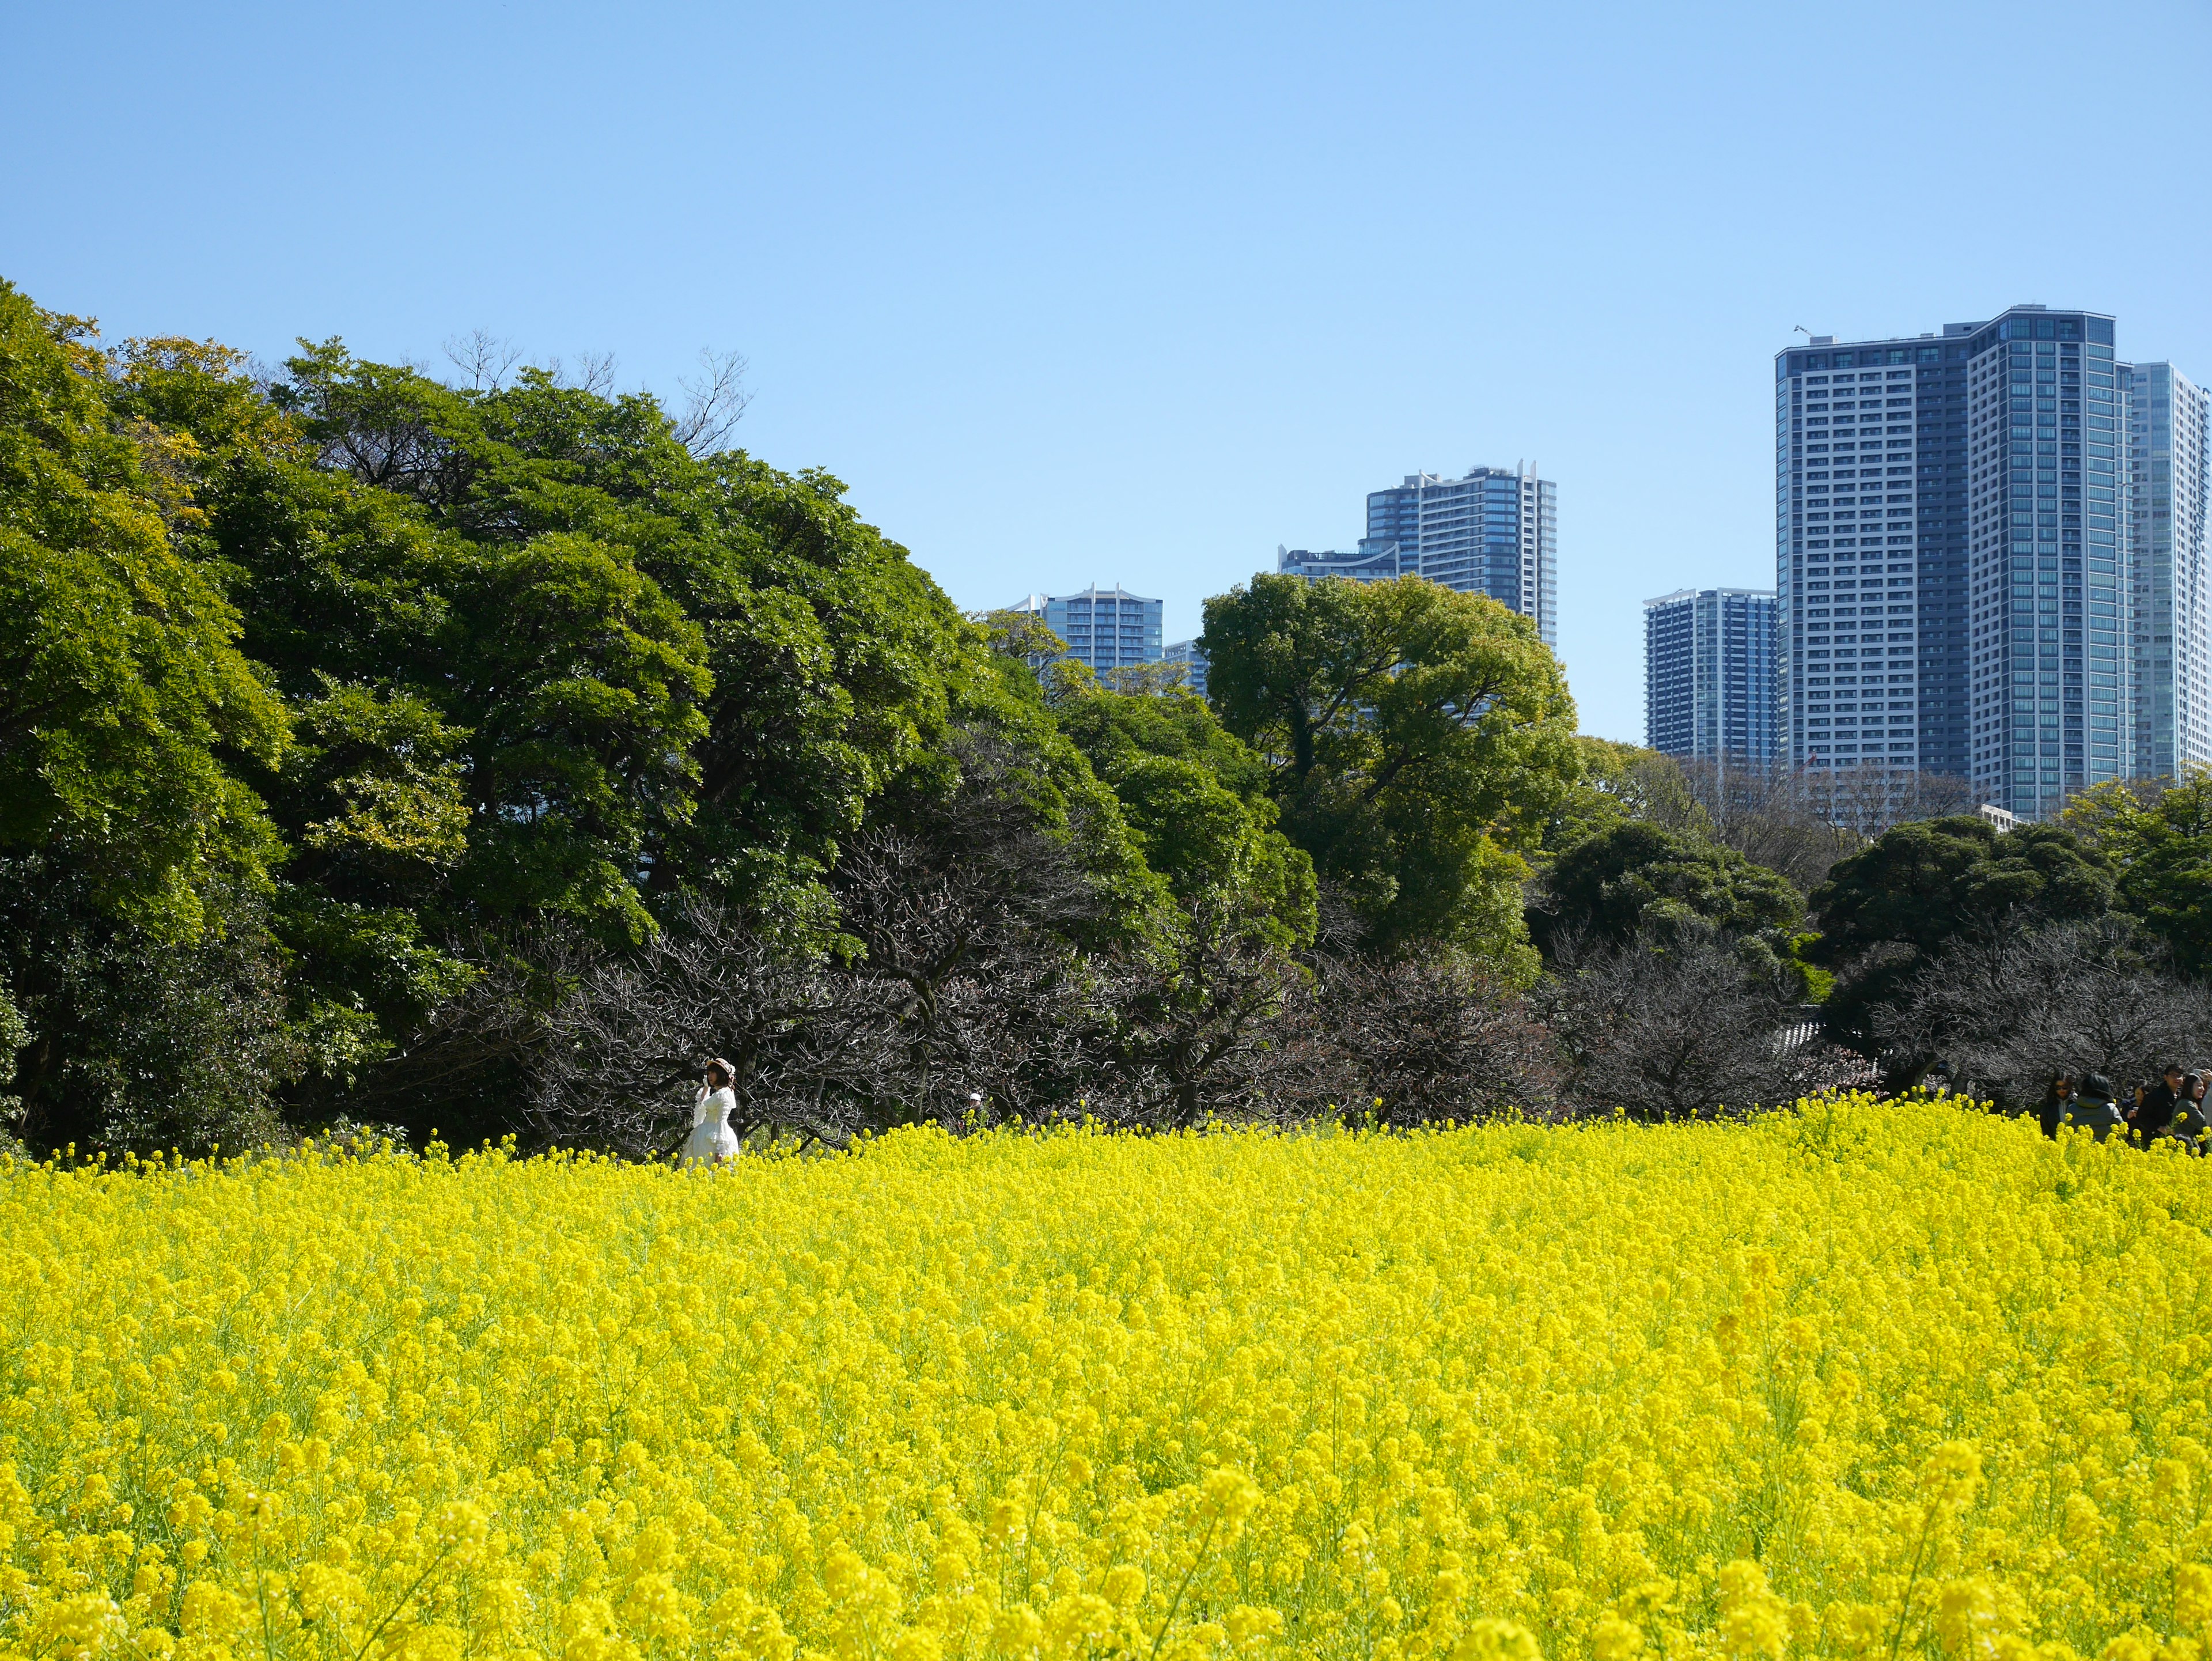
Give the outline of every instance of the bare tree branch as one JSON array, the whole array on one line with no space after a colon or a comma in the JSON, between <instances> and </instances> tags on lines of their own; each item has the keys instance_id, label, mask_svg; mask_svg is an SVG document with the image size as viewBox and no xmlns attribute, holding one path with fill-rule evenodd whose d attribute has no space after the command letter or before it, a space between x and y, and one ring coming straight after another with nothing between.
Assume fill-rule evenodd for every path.
<instances>
[{"instance_id":1,"label":"bare tree branch","mask_svg":"<svg viewBox=\"0 0 2212 1661\"><path fill-rule=\"evenodd\" d=\"M743 416L752 398L742 382L749 361L738 352L702 349L699 356L701 375L678 380L689 400L684 413L676 423L675 435L693 454L703 456L716 452Z\"/></svg>"},{"instance_id":2,"label":"bare tree branch","mask_svg":"<svg viewBox=\"0 0 2212 1661\"><path fill-rule=\"evenodd\" d=\"M467 377L471 389L481 392L497 392L503 387L507 374L522 356L520 349L509 341L494 336L480 326L465 336L448 338L442 349L447 359Z\"/></svg>"}]
</instances>

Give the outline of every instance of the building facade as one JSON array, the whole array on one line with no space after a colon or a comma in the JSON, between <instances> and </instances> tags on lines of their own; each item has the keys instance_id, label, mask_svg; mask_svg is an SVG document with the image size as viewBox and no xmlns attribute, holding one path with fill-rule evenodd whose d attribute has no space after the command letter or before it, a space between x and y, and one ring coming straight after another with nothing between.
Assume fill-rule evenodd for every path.
<instances>
[{"instance_id":1,"label":"building facade","mask_svg":"<svg viewBox=\"0 0 2212 1661\"><path fill-rule=\"evenodd\" d=\"M1185 671L1184 685L1201 697L1206 697L1208 659L1194 639L1169 643L1164 649L1164 661L1171 666L1181 666Z\"/></svg>"},{"instance_id":2,"label":"building facade","mask_svg":"<svg viewBox=\"0 0 2212 1661\"><path fill-rule=\"evenodd\" d=\"M2208 463L2212 463L2207 393L2166 362L2136 364L2127 374L2126 462L2129 502L2125 521L2133 551L2130 636L2134 688L2133 742L2136 772L2173 779L2212 765L2212 687L2208 687L2207 648L2212 645L2212 594L2208 594Z\"/></svg>"},{"instance_id":3,"label":"building facade","mask_svg":"<svg viewBox=\"0 0 2212 1661\"><path fill-rule=\"evenodd\" d=\"M1399 544L1393 540L1377 544L1363 539L1357 551L1289 550L1278 545L1278 572L1317 580L1327 576L1339 576L1355 581L1383 581L1418 572L1418 559L1402 560Z\"/></svg>"},{"instance_id":4,"label":"building facade","mask_svg":"<svg viewBox=\"0 0 2212 1661\"><path fill-rule=\"evenodd\" d=\"M1767 766L1777 755L1776 648L1778 605L1773 591L1719 588L1680 591L1646 601L1646 745L1680 757L1719 760L1753 766Z\"/></svg>"},{"instance_id":5,"label":"building facade","mask_svg":"<svg viewBox=\"0 0 2212 1661\"><path fill-rule=\"evenodd\" d=\"M1777 569L1781 607L1778 677L1790 761L1807 767L1869 766L1955 774L1971 780L1982 799L2028 820L2052 814L2072 790L2135 771L2128 481L2119 453L2130 395L2129 368L2116 362L2112 316L2021 305L1985 322L1946 325L1940 333L1847 344L1820 337L1776 356Z\"/></svg>"},{"instance_id":6,"label":"building facade","mask_svg":"<svg viewBox=\"0 0 2212 1661\"><path fill-rule=\"evenodd\" d=\"M1134 596L1118 587L1105 591L1095 586L1079 593L1059 596L1031 594L1010 609L1040 614L1051 630L1067 643L1068 654L1100 672L1163 660L1163 600Z\"/></svg>"},{"instance_id":7,"label":"building facade","mask_svg":"<svg viewBox=\"0 0 2212 1661\"><path fill-rule=\"evenodd\" d=\"M1557 485L1523 466L1510 470L1478 466L1458 480L1423 473L1407 477L1401 487L1370 493L1367 500L1367 530L1356 558L1370 569L1346 575L1382 575L1385 561L1393 566L1388 575L1418 575L1451 589L1484 593L1534 621L1545 644L1556 648Z\"/></svg>"}]
</instances>

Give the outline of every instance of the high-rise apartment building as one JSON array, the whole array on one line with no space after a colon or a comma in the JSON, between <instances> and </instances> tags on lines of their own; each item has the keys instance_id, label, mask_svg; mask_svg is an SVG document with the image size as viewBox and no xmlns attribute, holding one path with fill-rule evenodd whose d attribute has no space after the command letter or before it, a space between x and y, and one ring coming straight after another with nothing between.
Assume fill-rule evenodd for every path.
<instances>
[{"instance_id":1,"label":"high-rise apartment building","mask_svg":"<svg viewBox=\"0 0 2212 1661\"><path fill-rule=\"evenodd\" d=\"M1782 612L1778 679L1791 762L1810 767L1870 765L1956 774L1971 779L1982 799L2029 819L2053 813L2071 790L2134 772L2128 489L2119 452L2130 395L2129 367L2116 362L2111 316L2021 305L1988 322L1946 325L1941 333L1848 344L1820 336L1776 356L1777 562Z\"/></svg>"},{"instance_id":2,"label":"high-rise apartment building","mask_svg":"<svg viewBox=\"0 0 2212 1661\"><path fill-rule=\"evenodd\" d=\"M1680 591L1645 601L1648 746L1681 757L1719 760L1764 767L1774 758L1777 748L1776 658L1778 597L1772 591L1719 588Z\"/></svg>"},{"instance_id":3,"label":"high-rise apartment building","mask_svg":"<svg viewBox=\"0 0 2212 1661\"><path fill-rule=\"evenodd\" d=\"M1118 587L1105 591L1095 586L1079 593L1060 596L1031 594L1011 609L1040 614L1050 629L1068 644L1068 654L1101 673L1139 664L1161 662L1163 656L1163 600L1134 596Z\"/></svg>"},{"instance_id":4,"label":"high-rise apartment building","mask_svg":"<svg viewBox=\"0 0 2212 1661\"><path fill-rule=\"evenodd\" d=\"M1478 466L1459 480L1424 473L1407 477L1402 485L1368 495L1367 530L1356 558L1365 569L1344 575L1383 575L1382 563L1395 563L1388 575L1414 574L1455 590L1483 593L1534 620L1545 643L1556 647L1557 486L1523 466L1510 470Z\"/></svg>"},{"instance_id":5,"label":"high-rise apartment building","mask_svg":"<svg viewBox=\"0 0 2212 1661\"><path fill-rule=\"evenodd\" d=\"M2133 548L2130 638L2134 690L2133 740L2136 772L2173 779L2212 765L2212 686L2208 686L2207 649L2212 646L2212 570L2208 570L2208 465L2212 463L2212 429L2208 429L2208 394L2166 362L2136 364L2127 374L2126 477L2131 498L2124 521Z\"/></svg>"}]
</instances>

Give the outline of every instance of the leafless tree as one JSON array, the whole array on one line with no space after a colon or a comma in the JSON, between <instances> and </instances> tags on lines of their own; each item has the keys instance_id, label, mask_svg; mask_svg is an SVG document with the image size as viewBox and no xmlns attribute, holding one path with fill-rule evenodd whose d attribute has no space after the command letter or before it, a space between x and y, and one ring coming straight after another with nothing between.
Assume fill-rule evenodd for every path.
<instances>
[{"instance_id":1,"label":"leafless tree","mask_svg":"<svg viewBox=\"0 0 2212 1661\"><path fill-rule=\"evenodd\" d=\"M544 1142L610 1147L635 1155L666 1152L687 1129L702 1064L711 1056L727 1061L738 1104L731 1123L741 1135L767 1127L841 1146L858 1127L848 1106L885 1059L884 1023L861 990L807 955L779 948L708 902L693 897L678 905L659 931L640 946L607 958L568 988L552 1011L526 1099L532 1127Z\"/></svg>"},{"instance_id":2,"label":"leafless tree","mask_svg":"<svg viewBox=\"0 0 2212 1661\"><path fill-rule=\"evenodd\" d=\"M1783 1103L1851 1080L1863 1070L1857 1060L1832 1045L1790 1043L1784 1036L1796 1013L1780 979L1755 973L1726 944L1711 935L1684 932L1660 942L1644 937L1610 947L1566 939L1555 944L1552 971L1536 989L1534 1005L1563 1043L1569 1066L1568 1093L1585 1110L1623 1110L1638 1117L1671 1120Z\"/></svg>"},{"instance_id":3,"label":"leafless tree","mask_svg":"<svg viewBox=\"0 0 2212 1661\"><path fill-rule=\"evenodd\" d=\"M553 385L570 388L603 398L612 394L617 363L612 352L580 353L577 368L572 373L566 361L558 356L547 358L542 365L537 366Z\"/></svg>"},{"instance_id":4,"label":"leafless tree","mask_svg":"<svg viewBox=\"0 0 2212 1661\"><path fill-rule=\"evenodd\" d=\"M465 336L451 337L442 346L446 356L468 380L469 387L478 392L497 392L503 387L507 375L522 356L521 350L509 341L495 337L480 326Z\"/></svg>"},{"instance_id":5,"label":"leafless tree","mask_svg":"<svg viewBox=\"0 0 2212 1661\"><path fill-rule=\"evenodd\" d=\"M1685 760L1680 766L1686 797L1694 806L1696 823L1693 827L1756 862L1778 871L1801 891L1810 892L1834 863L1863 845L1855 830L1834 822L1808 773L1779 765L1749 764L1740 761Z\"/></svg>"},{"instance_id":6,"label":"leafless tree","mask_svg":"<svg viewBox=\"0 0 2212 1661\"><path fill-rule=\"evenodd\" d=\"M678 381L689 399L684 412L677 421L674 435L695 455L703 456L715 452L741 419L752 398L743 384L749 361L738 352L703 349L699 355L701 374Z\"/></svg>"},{"instance_id":7,"label":"leafless tree","mask_svg":"<svg viewBox=\"0 0 2212 1661\"><path fill-rule=\"evenodd\" d=\"M859 991L809 954L781 946L703 897L675 903L653 935L634 946L614 946L566 924L544 922L507 940L476 943L480 970L464 990L434 1011L415 1044L387 1067L356 1105L366 1108L396 1092L412 1098L493 1097L502 1104L499 1125L533 1145L590 1146L641 1158L668 1151L685 1131L703 1062L714 1055L731 1062L738 1107L732 1123L743 1135L767 1124L840 1143L855 1129L844 1104L881 1063L883 1024Z\"/></svg>"},{"instance_id":8,"label":"leafless tree","mask_svg":"<svg viewBox=\"0 0 2212 1661\"><path fill-rule=\"evenodd\" d=\"M1671 829L1692 829L1781 873L1807 893L1826 878L1831 867L1897 824L1973 808L1975 795L1967 782L1948 776L1891 770L1878 765L1807 770L1738 757L1680 761L1680 788L1674 791L1649 783L1641 794L1647 816Z\"/></svg>"},{"instance_id":9,"label":"leafless tree","mask_svg":"<svg viewBox=\"0 0 2212 1661\"><path fill-rule=\"evenodd\" d=\"M840 973L877 1012L883 1031L884 1062L870 1079L854 1081L849 1112L857 1122L878 1125L927 1120L954 1123L979 1106L987 1116L1048 1116L1080 1085L1083 1043L1091 1029L1091 966L1055 928L1091 904L1091 893L1065 849L1034 830L994 837L973 825L956 848L896 830L871 833L841 863L835 881L843 928L863 949Z\"/></svg>"},{"instance_id":10,"label":"leafless tree","mask_svg":"<svg viewBox=\"0 0 2212 1661\"><path fill-rule=\"evenodd\" d=\"M1970 782L1952 776L1911 770L1895 770L1875 764L1829 770L1808 769L1802 774L1814 802L1832 824L1854 832L1863 841L1872 841L1896 824L1973 811L1978 800Z\"/></svg>"},{"instance_id":11,"label":"leafless tree","mask_svg":"<svg viewBox=\"0 0 2212 1661\"><path fill-rule=\"evenodd\" d=\"M1540 1116L1554 1110L1562 1070L1558 1043L1523 996L1474 965L1448 958L1389 960L1336 950L1317 955L1314 977L1293 1000L1294 1086L1310 1111L1397 1126L1486 1118L1514 1109Z\"/></svg>"},{"instance_id":12,"label":"leafless tree","mask_svg":"<svg viewBox=\"0 0 2212 1661\"><path fill-rule=\"evenodd\" d=\"M1116 1039L1112 1074L1103 1081L1102 1116L1158 1128L1188 1127L1212 1117L1295 1116L1303 1110L1294 1088L1295 1021L1285 1018L1305 976L1298 965L1223 898L1212 897L1187 905L1174 924L1145 950L1121 954L1106 990Z\"/></svg>"},{"instance_id":13,"label":"leafless tree","mask_svg":"<svg viewBox=\"0 0 2212 1661\"><path fill-rule=\"evenodd\" d=\"M1107 901L1076 850L1079 839L1041 822L1018 751L985 731L954 734L963 782L948 799L911 805L901 824L866 832L847 854L831 879L842 928L860 946L845 973L867 989L890 1026L893 1057L860 1110L871 1122L957 1118L981 1095L988 1112L1035 1116L1057 1110L1085 1067L1076 1051L1089 1040L1097 968L1076 948L1103 916Z\"/></svg>"},{"instance_id":14,"label":"leafless tree","mask_svg":"<svg viewBox=\"0 0 2212 1661\"><path fill-rule=\"evenodd\" d=\"M1917 1079L1940 1061L1958 1078L2017 1108L2036 1100L2051 1076L2100 1072L2121 1086L2150 1082L2169 1061L2193 1068L2212 1055L2212 989L2166 973L2155 953L2125 922L2107 919L2033 929L2015 927L1992 930L1953 942L1906 984L1900 998L1878 1010L1875 1031L1893 1082Z\"/></svg>"}]
</instances>

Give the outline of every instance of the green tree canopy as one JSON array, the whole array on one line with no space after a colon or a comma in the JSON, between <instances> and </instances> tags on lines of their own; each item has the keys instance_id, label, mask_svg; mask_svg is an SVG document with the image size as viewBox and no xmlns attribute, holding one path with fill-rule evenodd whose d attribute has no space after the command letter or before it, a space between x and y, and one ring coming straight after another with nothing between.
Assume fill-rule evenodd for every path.
<instances>
[{"instance_id":1,"label":"green tree canopy","mask_svg":"<svg viewBox=\"0 0 2212 1661\"><path fill-rule=\"evenodd\" d=\"M40 312L14 287L0 281L0 852L68 849L100 901L163 934L197 936L205 884L220 877L258 881L277 850L260 805L225 758L276 764L288 735L284 709L238 645L241 623L214 571L192 557L192 532L203 515L191 491L191 445L148 423L114 423L101 398L109 366L77 320Z\"/></svg>"},{"instance_id":2,"label":"green tree canopy","mask_svg":"<svg viewBox=\"0 0 2212 1661\"><path fill-rule=\"evenodd\" d=\"M1558 664L1529 622L1484 596L1454 593L1414 577L1370 584L1267 575L1207 603L1201 647L1209 657L1209 695L1226 728L1263 757L1284 830L1364 918L1382 951L1436 942L1473 949L1524 975L1534 966L1522 918L1521 889L1546 821L1580 772L1572 706Z\"/></svg>"},{"instance_id":3,"label":"green tree canopy","mask_svg":"<svg viewBox=\"0 0 2212 1661\"><path fill-rule=\"evenodd\" d=\"M1812 907L1823 931L1808 955L1841 971L1827 1005L1830 1026L1864 1047L1873 1044L1881 1013L1942 947L1956 940L2005 927L2096 917L2111 910L2115 892L2111 865L2071 832L2057 825L2025 825L2002 835L1979 815L1959 815L1897 825L1837 865L1812 896Z\"/></svg>"},{"instance_id":4,"label":"green tree canopy","mask_svg":"<svg viewBox=\"0 0 2212 1661\"><path fill-rule=\"evenodd\" d=\"M1563 851L1546 874L1551 924L1556 928L1583 931L1611 940L1624 941L1647 927L1666 928L1694 922L1735 935L1790 928L1802 919L1803 902L1784 878L1718 844L1647 822L1631 820L1597 831Z\"/></svg>"},{"instance_id":5,"label":"green tree canopy","mask_svg":"<svg viewBox=\"0 0 2212 1661\"><path fill-rule=\"evenodd\" d=\"M2179 785L2161 789L2114 783L2103 784L2077 796L2062 816L2065 825L2118 867L2118 903L2172 948L2179 965L2188 974L2203 977L2212 966L2212 776L2198 772Z\"/></svg>"},{"instance_id":6,"label":"green tree canopy","mask_svg":"<svg viewBox=\"0 0 2212 1661\"><path fill-rule=\"evenodd\" d=\"M337 341L305 345L271 388L221 345L164 338L99 350L89 331L0 290L0 865L67 900L15 906L1 965L34 1033L34 1116L56 1135L95 1135L119 1050L67 1013L94 996L53 966L146 961L150 942L84 915L92 897L187 935L216 904L233 986L281 989L286 1027L216 1116L231 1126L252 1090L321 1090L390 1051L501 941L560 924L619 949L653 929L655 912L695 891L819 946L839 933L827 874L872 820L892 827L961 789L964 755L989 753L1037 827L1066 841L1099 892L1103 933L1140 936L1165 899L1116 797L1059 727L1027 669L1013 674L899 546L857 518L825 472L783 473L738 451L708 452L649 395L614 395L529 369L507 386L456 386L354 356ZM189 1000L138 999L152 1019Z\"/></svg>"},{"instance_id":7,"label":"green tree canopy","mask_svg":"<svg viewBox=\"0 0 2212 1661\"><path fill-rule=\"evenodd\" d=\"M1183 689L1148 695L1103 688L1085 672L1056 676L1054 708L1062 727L1082 750L1095 774L1114 789L1147 861L1187 907L1206 903L1284 950L1311 941L1316 924L1312 862L1277 829L1277 807L1267 792L1268 770L1262 760L1222 727L1205 702Z\"/></svg>"},{"instance_id":8,"label":"green tree canopy","mask_svg":"<svg viewBox=\"0 0 2212 1661\"><path fill-rule=\"evenodd\" d=\"M2030 824L2002 836L1978 815L1958 815L1898 825L1838 865L1811 899L1824 931L1819 951L1824 960L1839 961L1881 944L1900 944L1927 952L1964 933L2019 915L2054 921L2094 917L2111 909L2115 895L2110 862L2061 826Z\"/></svg>"}]
</instances>

